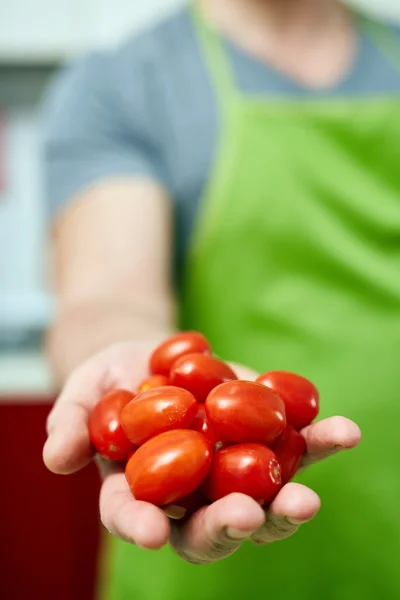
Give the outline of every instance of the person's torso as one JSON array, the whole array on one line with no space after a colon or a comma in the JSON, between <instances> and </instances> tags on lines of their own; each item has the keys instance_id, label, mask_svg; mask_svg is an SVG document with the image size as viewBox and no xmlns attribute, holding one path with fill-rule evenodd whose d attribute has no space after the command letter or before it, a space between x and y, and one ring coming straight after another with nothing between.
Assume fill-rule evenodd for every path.
<instances>
[{"instance_id":1,"label":"person's torso","mask_svg":"<svg viewBox=\"0 0 400 600\"><path fill-rule=\"evenodd\" d=\"M126 107L125 114L129 114L129 102L132 101L132 120L137 110L142 111L140 117L150 131L156 123L158 148L154 150L156 159L161 161L176 212L178 238L177 242L178 268L187 247L199 207L201 197L212 169L221 130L220 121L214 89L205 65L198 39L188 10L184 9L138 37L135 37L123 45L112 59ZM400 76L391 62L364 33L360 30L356 59L345 77L332 87L318 92L301 85L292 79L282 74L272 66L258 60L227 39L224 43L236 78L237 86L244 94L262 96L269 98L290 97L302 99L318 98L327 99L339 97L390 95L400 93ZM147 87L145 96L150 99L147 105L138 107L135 101L137 85ZM129 71L137 73L137 62L142 63L143 78L129 78ZM396 32L400 42L400 32Z\"/></svg>"},{"instance_id":2,"label":"person's torso","mask_svg":"<svg viewBox=\"0 0 400 600\"><path fill-rule=\"evenodd\" d=\"M317 382L321 389L322 417L340 412L360 422L366 438L361 450L335 458L309 471L302 479L321 493L324 507L317 519L288 541L262 549L247 545L227 561L201 569L184 564L168 550L151 557L119 544L115 558L116 599L130 592L143 599L186 599L296 597L306 600L395 599L400 587L396 566L399 547L396 520L398 489L395 468L399 447L396 432L399 415L397 392L400 385L396 359L400 351L400 291L396 280L400 265L400 210L398 203L400 180L397 166L400 105L397 101L400 61L392 61L366 37L362 36L364 49L347 80L337 88L317 95L302 90L264 89L255 103L245 98L253 92L245 89L230 45L227 53L242 94L237 115L222 133L224 150L217 158L217 170L203 174L208 192L201 198L217 221L206 219L188 265L189 295L185 300L186 324L200 329L212 338L219 355L239 360L259 369L286 368L302 372ZM182 215L191 197L192 216L204 209L195 200L203 194L181 196L177 206ZM375 87L371 69L372 65L385 74L386 87ZM151 582L140 574L147 568L156 570L160 578ZM282 78L271 69L262 66L266 76ZM190 145L177 136L176 143L189 152ZM218 139L220 123L216 116L214 139ZM194 225L186 225L188 240ZM369 57L359 71L362 56ZM283 78L282 85L295 85Z\"/></svg>"}]
</instances>

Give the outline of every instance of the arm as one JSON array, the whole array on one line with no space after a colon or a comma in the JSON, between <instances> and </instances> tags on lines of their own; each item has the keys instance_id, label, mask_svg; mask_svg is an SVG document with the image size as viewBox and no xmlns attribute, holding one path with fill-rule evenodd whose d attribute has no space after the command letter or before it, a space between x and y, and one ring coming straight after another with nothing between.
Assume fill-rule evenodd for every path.
<instances>
[{"instance_id":1,"label":"arm","mask_svg":"<svg viewBox=\"0 0 400 600\"><path fill-rule=\"evenodd\" d=\"M84 64L56 85L45 112L47 116L46 171L48 197L53 210L60 206L52 238L54 278L57 301L55 320L48 334L47 353L62 389L47 421L48 438L43 451L45 464L54 473L67 474L80 469L94 458L88 427L89 412L108 390L121 387L134 389L146 374L149 353L175 326L175 305L171 282L172 246L171 206L167 192L168 181L160 154L157 116L149 113L150 102L142 67L138 64L132 103L122 103L124 74L119 71L119 65L97 58ZM110 532L124 540L146 548L160 548L169 541L184 559L197 563L212 562L232 554L246 538L261 543L283 539L296 531L300 523L311 519L319 509L319 498L311 489L292 483L284 487L271 506L266 517L260 506L249 497L235 494L199 511L183 525L172 524L160 508L135 500L131 495L122 468L97 459L104 477L100 500L100 511L103 524ZM308 463L329 455L337 448L348 448L358 444L359 430L353 423L341 418L315 424L305 433L309 449ZM133 53L140 57L140 47Z\"/></svg>"},{"instance_id":2,"label":"arm","mask_svg":"<svg viewBox=\"0 0 400 600\"><path fill-rule=\"evenodd\" d=\"M58 299L57 317L49 335L48 351L60 381L67 380L48 420L49 437L44 448L44 460L50 470L59 473L70 473L82 467L93 458L87 423L91 408L110 387L135 387L145 374L149 351L173 328L175 308L170 285L171 243L171 222L168 197L157 184L132 180L102 184L76 198L57 222L53 241ZM313 518L319 508L319 499L313 490L292 482L283 488L271 506L267 516L253 499L239 494L234 494L200 510L183 525L169 521L160 509L132 498L122 469L105 461L99 461L104 480L100 501L101 518L108 531L126 541L148 548L158 549L170 540L178 554L189 562L208 563L228 556L237 550L245 539L252 539L257 545L281 540L295 533L301 524ZM349 448L358 444L359 429L346 419L338 417L312 425L304 431L310 453L306 459L308 464L331 454L339 448ZM238 371L245 378L255 377L254 372Z\"/></svg>"},{"instance_id":3,"label":"arm","mask_svg":"<svg viewBox=\"0 0 400 600\"><path fill-rule=\"evenodd\" d=\"M171 209L167 194L158 184L143 180L127 179L112 181L95 186L72 200L55 223L52 239L54 278L57 296L56 317L47 337L47 352L57 380L62 383L75 367L95 353L112 344L127 340L157 340L166 336L173 329L175 320L175 303L171 287L172 238Z\"/></svg>"}]
</instances>

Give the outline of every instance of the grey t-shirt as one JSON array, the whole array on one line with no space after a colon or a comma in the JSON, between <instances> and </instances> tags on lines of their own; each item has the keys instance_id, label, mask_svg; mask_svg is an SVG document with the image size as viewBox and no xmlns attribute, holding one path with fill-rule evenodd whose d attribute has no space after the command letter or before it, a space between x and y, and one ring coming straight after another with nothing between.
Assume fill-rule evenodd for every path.
<instances>
[{"instance_id":1,"label":"grey t-shirt","mask_svg":"<svg viewBox=\"0 0 400 600\"><path fill-rule=\"evenodd\" d=\"M80 190L103 179L120 175L147 175L162 183L171 195L176 211L177 235L177 256L182 258L192 228L204 186L209 176L219 135L219 118L216 99L193 23L187 8L181 10L149 30L128 40L115 50L105 53L94 53L60 71L52 83L44 101L45 155L45 170L49 206L52 212ZM228 40L223 41L236 78L238 88L245 94L282 95L302 97L317 96L322 99L337 96L398 94L400 90L400 58L397 65L379 50L368 36L360 30L357 58L348 75L338 84L328 90L317 92L307 89L276 70L251 56ZM399 41L400 56L400 31L395 28L395 35Z\"/></svg>"}]
</instances>

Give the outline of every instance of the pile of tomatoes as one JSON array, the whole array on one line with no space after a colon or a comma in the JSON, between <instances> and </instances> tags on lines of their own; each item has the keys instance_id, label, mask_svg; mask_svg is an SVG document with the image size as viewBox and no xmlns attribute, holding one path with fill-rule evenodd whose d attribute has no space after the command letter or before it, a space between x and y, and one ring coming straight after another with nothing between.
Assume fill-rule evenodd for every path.
<instances>
[{"instance_id":1,"label":"pile of tomatoes","mask_svg":"<svg viewBox=\"0 0 400 600\"><path fill-rule=\"evenodd\" d=\"M166 339L151 355L149 363L150 377L143 382L137 391L117 390L106 395L92 411L89 426L92 443L100 455L109 460L125 462L125 474L132 493L137 500L147 501L165 509L170 516L186 516L201 506L235 492L246 493L262 505L269 505L284 484L294 477L306 449L301 430L315 419L319 410L319 394L315 386L305 378L289 372L273 371L260 376L255 382L239 380L232 368L214 355L206 338L198 332L183 332Z\"/></svg>"}]
</instances>

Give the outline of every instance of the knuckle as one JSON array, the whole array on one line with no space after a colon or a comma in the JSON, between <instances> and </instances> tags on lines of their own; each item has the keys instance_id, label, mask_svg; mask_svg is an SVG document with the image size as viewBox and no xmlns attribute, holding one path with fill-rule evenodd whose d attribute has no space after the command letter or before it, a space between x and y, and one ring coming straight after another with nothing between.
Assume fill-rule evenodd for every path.
<instances>
[{"instance_id":1,"label":"knuckle","mask_svg":"<svg viewBox=\"0 0 400 600\"><path fill-rule=\"evenodd\" d=\"M221 542L213 541L208 546L203 553L193 552L189 548L181 547L177 548L176 551L181 558L187 562L196 565L205 565L213 563L227 557L235 552L238 547L237 543L230 547Z\"/></svg>"},{"instance_id":2,"label":"knuckle","mask_svg":"<svg viewBox=\"0 0 400 600\"><path fill-rule=\"evenodd\" d=\"M298 530L298 526L294 525L284 518L277 518L269 515L265 524L256 532L252 538L252 542L257 545L263 545L288 538Z\"/></svg>"},{"instance_id":3,"label":"knuckle","mask_svg":"<svg viewBox=\"0 0 400 600\"><path fill-rule=\"evenodd\" d=\"M187 544L186 537L184 530L179 522L173 521L175 520L170 520L171 533L170 534L170 544L174 551L180 558L186 562L194 565L198 565L205 564L202 560L200 555L190 550Z\"/></svg>"},{"instance_id":4,"label":"knuckle","mask_svg":"<svg viewBox=\"0 0 400 600\"><path fill-rule=\"evenodd\" d=\"M267 522L265 526L269 528L270 532L278 538L282 537L286 537L293 534L298 528L297 526L291 523L287 520L278 518L270 517Z\"/></svg>"},{"instance_id":5,"label":"knuckle","mask_svg":"<svg viewBox=\"0 0 400 600\"><path fill-rule=\"evenodd\" d=\"M238 549L240 542L232 540L223 532L216 538L209 538L204 541L203 547L195 550L191 548L186 535L179 524L171 521L171 535L170 542L176 554L186 562L195 565L205 565L213 563L227 557L232 554Z\"/></svg>"},{"instance_id":6,"label":"knuckle","mask_svg":"<svg viewBox=\"0 0 400 600\"><path fill-rule=\"evenodd\" d=\"M216 560L223 557L227 556L232 553L237 549L240 544L238 542L234 542L228 538L224 536L223 538L222 535L220 540L211 540L208 550L208 554L212 560Z\"/></svg>"},{"instance_id":7,"label":"knuckle","mask_svg":"<svg viewBox=\"0 0 400 600\"><path fill-rule=\"evenodd\" d=\"M184 548L180 548L175 550L180 558L184 560L186 562L190 564L199 566L200 565L208 564L213 561L207 561L203 560L198 556L194 554L193 554L186 549Z\"/></svg>"},{"instance_id":8,"label":"knuckle","mask_svg":"<svg viewBox=\"0 0 400 600\"><path fill-rule=\"evenodd\" d=\"M242 541L236 540L228 536L225 527L219 534L218 536L208 540L207 549L203 558L209 562L214 562L222 559L229 556L235 552L241 545Z\"/></svg>"}]
</instances>

